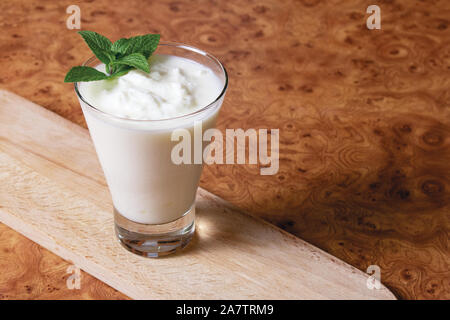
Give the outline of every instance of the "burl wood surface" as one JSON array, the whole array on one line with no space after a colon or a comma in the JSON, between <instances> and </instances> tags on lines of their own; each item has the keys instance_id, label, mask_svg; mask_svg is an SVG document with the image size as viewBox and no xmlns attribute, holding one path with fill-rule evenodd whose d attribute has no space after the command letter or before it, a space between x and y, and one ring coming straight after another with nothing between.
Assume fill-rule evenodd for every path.
<instances>
[{"instance_id":1,"label":"burl wood surface","mask_svg":"<svg viewBox=\"0 0 450 320\"><path fill-rule=\"evenodd\" d=\"M81 7L82 29L97 31L115 40L120 37L151 32L162 33L162 40L186 42L210 52L223 61L229 73L230 85L218 123L218 128L280 128L280 170L276 176L260 176L257 165L234 165L206 166L200 183L203 187L251 213L275 224L362 270L371 265L380 265L382 280L398 297L408 299L450 299L449 204L450 182L450 1L326 1L314 0L292 1L136 1L57 1L1 0L0 5L0 87L17 93L85 127L81 111L71 85L61 82L71 65L81 64L91 54L74 30L66 29L66 7L74 3ZM0 298L127 298L84 272L81 290L67 290L65 281L69 264L1 224L0 229ZM381 30L367 30L366 7L377 3L381 8Z\"/></svg>"}]
</instances>

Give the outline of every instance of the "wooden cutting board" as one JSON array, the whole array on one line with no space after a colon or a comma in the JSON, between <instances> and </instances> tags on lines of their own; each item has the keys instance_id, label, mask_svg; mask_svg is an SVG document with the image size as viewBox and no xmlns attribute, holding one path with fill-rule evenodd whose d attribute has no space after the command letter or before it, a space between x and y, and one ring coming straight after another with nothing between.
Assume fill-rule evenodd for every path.
<instances>
[{"instance_id":1,"label":"wooden cutting board","mask_svg":"<svg viewBox=\"0 0 450 320\"><path fill-rule=\"evenodd\" d=\"M202 189L198 190L197 203L196 234L191 244L181 252L162 259L148 259L130 253L121 247L114 235L112 207L109 193L87 130L27 100L9 92L0 90L0 220L22 234L132 298L141 299L395 299L394 295L383 286L379 289L369 290L366 284L368 275L335 258L315 247L261 220L243 213L225 201Z\"/></svg>"}]
</instances>

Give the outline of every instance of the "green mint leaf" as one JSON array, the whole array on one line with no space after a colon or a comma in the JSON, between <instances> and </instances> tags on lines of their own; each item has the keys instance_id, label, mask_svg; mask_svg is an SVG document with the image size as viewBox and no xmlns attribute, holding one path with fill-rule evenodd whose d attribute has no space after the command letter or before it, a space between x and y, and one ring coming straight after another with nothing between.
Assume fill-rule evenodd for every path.
<instances>
[{"instance_id":1,"label":"green mint leaf","mask_svg":"<svg viewBox=\"0 0 450 320\"><path fill-rule=\"evenodd\" d=\"M153 54L157 47L159 43L160 39L160 35L158 34L148 34L150 35L146 35L142 36L140 43L140 47L143 53L143 54L146 58L147 59Z\"/></svg>"},{"instance_id":2,"label":"green mint leaf","mask_svg":"<svg viewBox=\"0 0 450 320\"><path fill-rule=\"evenodd\" d=\"M120 64L115 66L115 69L114 73L121 72L126 70L128 71L132 69L133 69L133 67L128 65L122 64Z\"/></svg>"},{"instance_id":3,"label":"green mint leaf","mask_svg":"<svg viewBox=\"0 0 450 320\"><path fill-rule=\"evenodd\" d=\"M128 73L131 69L127 70L126 70L114 73L108 77L108 81L109 80L115 79L124 75Z\"/></svg>"},{"instance_id":4,"label":"green mint leaf","mask_svg":"<svg viewBox=\"0 0 450 320\"><path fill-rule=\"evenodd\" d=\"M110 63L114 59L114 55L111 51L111 47L112 45L111 41L107 38L95 32L91 31L79 31L78 33L82 36L84 40L95 55L100 61L106 64Z\"/></svg>"},{"instance_id":5,"label":"green mint leaf","mask_svg":"<svg viewBox=\"0 0 450 320\"><path fill-rule=\"evenodd\" d=\"M83 66L76 66L72 68L71 68L67 74L64 80L64 82L84 82L102 80L106 79L109 77L107 75L91 67Z\"/></svg>"},{"instance_id":6,"label":"green mint leaf","mask_svg":"<svg viewBox=\"0 0 450 320\"><path fill-rule=\"evenodd\" d=\"M115 53L118 53L122 55L126 55L132 52L129 50L131 42L130 43L130 39L125 38L121 38L113 43L111 47L111 51Z\"/></svg>"},{"instance_id":7,"label":"green mint leaf","mask_svg":"<svg viewBox=\"0 0 450 320\"><path fill-rule=\"evenodd\" d=\"M122 38L116 41L111 47L111 51L112 51L121 55L128 55L132 53L142 53L147 60L156 49L160 40L160 34L148 34L146 35L137 36L129 38Z\"/></svg>"},{"instance_id":8,"label":"green mint leaf","mask_svg":"<svg viewBox=\"0 0 450 320\"><path fill-rule=\"evenodd\" d=\"M118 59L111 63L111 65L125 65L133 67L141 70L149 74L150 70L150 69L148 61L146 57L141 53L132 53L128 55Z\"/></svg>"},{"instance_id":9,"label":"green mint leaf","mask_svg":"<svg viewBox=\"0 0 450 320\"><path fill-rule=\"evenodd\" d=\"M117 78L126 74L131 70L134 69L132 66L124 65L117 65L115 68L114 73L113 73L107 78L109 79L113 79Z\"/></svg>"}]
</instances>

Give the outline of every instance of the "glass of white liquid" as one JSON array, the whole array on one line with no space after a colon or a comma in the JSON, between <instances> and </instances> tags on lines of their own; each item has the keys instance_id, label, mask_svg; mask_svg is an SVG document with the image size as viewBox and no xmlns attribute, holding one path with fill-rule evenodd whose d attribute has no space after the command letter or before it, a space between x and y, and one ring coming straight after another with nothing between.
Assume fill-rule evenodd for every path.
<instances>
[{"instance_id":1,"label":"glass of white liquid","mask_svg":"<svg viewBox=\"0 0 450 320\"><path fill-rule=\"evenodd\" d=\"M203 164L186 163L177 164L171 159L172 150L179 141L172 141L172 132L177 129L187 129L194 140L194 124L201 122L203 131L214 127L217 116L226 92L228 80L226 70L215 57L194 47L173 43L161 43L150 59L150 74L135 69L125 75L114 80L75 83L75 90L79 99L90 133L112 197L114 212L116 234L121 244L130 251L148 257L156 257L166 255L186 246L194 234L195 226L195 199ZM83 64L104 71L104 65L94 57ZM192 151L195 141L191 141Z\"/></svg>"}]
</instances>

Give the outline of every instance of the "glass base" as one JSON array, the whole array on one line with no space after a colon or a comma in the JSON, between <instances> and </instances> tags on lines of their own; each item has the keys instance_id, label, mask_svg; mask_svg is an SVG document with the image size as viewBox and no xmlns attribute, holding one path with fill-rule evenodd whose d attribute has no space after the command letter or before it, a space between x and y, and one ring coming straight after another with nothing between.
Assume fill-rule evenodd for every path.
<instances>
[{"instance_id":1,"label":"glass base","mask_svg":"<svg viewBox=\"0 0 450 320\"><path fill-rule=\"evenodd\" d=\"M159 257L171 254L184 247L190 242L195 230L195 204L180 218L168 223L156 225L152 224L143 224L134 222L124 217L114 208L115 232L122 246L128 250L136 254L147 257Z\"/></svg>"}]
</instances>

